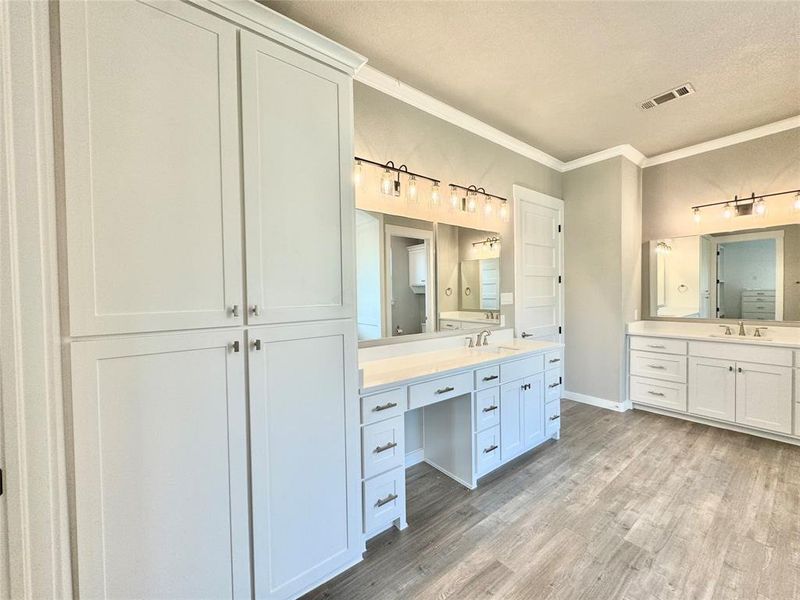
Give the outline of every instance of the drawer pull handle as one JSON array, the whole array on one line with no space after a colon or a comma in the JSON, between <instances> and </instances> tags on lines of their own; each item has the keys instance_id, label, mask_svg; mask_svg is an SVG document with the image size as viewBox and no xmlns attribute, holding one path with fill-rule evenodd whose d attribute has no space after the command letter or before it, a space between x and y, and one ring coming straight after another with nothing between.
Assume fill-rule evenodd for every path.
<instances>
[{"instance_id":1,"label":"drawer pull handle","mask_svg":"<svg viewBox=\"0 0 800 600\"><path fill-rule=\"evenodd\" d=\"M560 362L561 359L559 358L549 359L549 363L556 363Z\"/></svg>"},{"instance_id":2,"label":"drawer pull handle","mask_svg":"<svg viewBox=\"0 0 800 600\"><path fill-rule=\"evenodd\" d=\"M398 404L394 402L389 402L387 403L382 405L378 405L371 409L375 412L377 412L393 408L397 406L398 406Z\"/></svg>"},{"instance_id":3,"label":"drawer pull handle","mask_svg":"<svg viewBox=\"0 0 800 600\"><path fill-rule=\"evenodd\" d=\"M383 446L377 446L374 451L376 453L381 453L385 451L389 450L399 445L395 442L390 442Z\"/></svg>"},{"instance_id":4,"label":"drawer pull handle","mask_svg":"<svg viewBox=\"0 0 800 600\"><path fill-rule=\"evenodd\" d=\"M487 448L486 448L482 451L485 453L490 453L497 449L498 447L498 446L493 444Z\"/></svg>"},{"instance_id":5,"label":"drawer pull handle","mask_svg":"<svg viewBox=\"0 0 800 600\"><path fill-rule=\"evenodd\" d=\"M662 370L664 370L666 367L662 365L648 364L647 363L647 367L650 368Z\"/></svg>"},{"instance_id":6,"label":"drawer pull handle","mask_svg":"<svg viewBox=\"0 0 800 600\"><path fill-rule=\"evenodd\" d=\"M550 417L550 421L554 421L560 419L560 415L554 415Z\"/></svg>"},{"instance_id":7,"label":"drawer pull handle","mask_svg":"<svg viewBox=\"0 0 800 600\"><path fill-rule=\"evenodd\" d=\"M554 388L559 386L560 384L561 383L557 382L549 385L548 388Z\"/></svg>"},{"instance_id":8,"label":"drawer pull handle","mask_svg":"<svg viewBox=\"0 0 800 600\"><path fill-rule=\"evenodd\" d=\"M647 393L651 395L660 397L664 397L665 395L664 393L648 390Z\"/></svg>"},{"instance_id":9,"label":"drawer pull handle","mask_svg":"<svg viewBox=\"0 0 800 600\"><path fill-rule=\"evenodd\" d=\"M483 408L483 412L486 413L499 409L497 405L490 405L490 406Z\"/></svg>"},{"instance_id":10,"label":"drawer pull handle","mask_svg":"<svg viewBox=\"0 0 800 600\"><path fill-rule=\"evenodd\" d=\"M379 508L397 499L398 495L392 493L385 498L377 500L375 506Z\"/></svg>"},{"instance_id":11,"label":"drawer pull handle","mask_svg":"<svg viewBox=\"0 0 800 600\"><path fill-rule=\"evenodd\" d=\"M486 382L487 381L491 381L499 378L499 376L497 375L489 375L491 376L486 376L482 378L482 381Z\"/></svg>"},{"instance_id":12,"label":"drawer pull handle","mask_svg":"<svg viewBox=\"0 0 800 600\"><path fill-rule=\"evenodd\" d=\"M665 349L665 346L660 344L647 344L647 347L651 348L664 349Z\"/></svg>"},{"instance_id":13,"label":"drawer pull handle","mask_svg":"<svg viewBox=\"0 0 800 600\"><path fill-rule=\"evenodd\" d=\"M435 393L438 394L442 394L450 392L455 390L455 388L451 386L448 386L444 388L437 389Z\"/></svg>"}]
</instances>

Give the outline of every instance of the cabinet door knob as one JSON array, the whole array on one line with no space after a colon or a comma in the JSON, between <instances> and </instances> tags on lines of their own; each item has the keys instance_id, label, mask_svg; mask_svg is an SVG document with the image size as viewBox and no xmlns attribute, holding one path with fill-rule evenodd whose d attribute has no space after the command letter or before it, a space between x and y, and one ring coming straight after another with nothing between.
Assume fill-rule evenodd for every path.
<instances>
[{"instance_id":1,"label":"cabinet door knob","mask_svg":"<svg viewBox=\"0 0 800 600\"><path fill-rule=\"evenodd\" d=\"M738 372L741 373L743 372L743 369L740 367L738 367Z\"/></svg>"},{"instance_id":2,"label":"cabinet door knob","mask_svg":"<svg viewBox=\"0 0 800 600\"><path fill-rule=\"evenodd\" d=\"M733 366L729 366L729 371L731 371L731 373L734 369L734 367Z\"/></svg>"},{"instance_id":3,"label":"cabinet door knob","mask_svg":"<svg viewBox=\"0 0 800 600\"><path fill-rule=\"evenodd\" d=\"M260 339L257 339L252 342L252 346L254 350L259 351L262 349L262 343Z\"/></svg>"},{"instance_id":4,"label":"cabinet door knob","mask_svg":"<svg viewBox=\"0 0 800 600\"><path fill-rule=\"evenodd\" d=\"M233 304L230 310L231 314L232 317L236 318L240 317L240 308L238 304Z\"/></svg>"},{"instance_id":5,"label":"cabinet door knob","mask_svg":"<svg viewBox=\"0 0 800 600\"><path fill-rule=\"evenodd\" d=\"M240 342L237 340L231 343L229 347L230 347L232 351L238 353L240 350Z\"/></svg>"},{"instance_id":6,"label":"cabinet door knob","mask_svg":"<svg viewBox=\"0 0 800 600\"><path fill-rule=\"evenodd\" d=\"M377 446L374 451L376 453L381 453L397 446L398 444L395 442L390 442L382 446Z\"/></svg>"},{"instance_id":7,"label":"cabinet door knob","mask_svg":"<svg viewBox=\"0 0 800 600\"><path fill-rule=\"evenodd\" d=\"M251 307L250 311L253 316L261 316L261 308L256 304Z\"/></svg>"}]
</instances>

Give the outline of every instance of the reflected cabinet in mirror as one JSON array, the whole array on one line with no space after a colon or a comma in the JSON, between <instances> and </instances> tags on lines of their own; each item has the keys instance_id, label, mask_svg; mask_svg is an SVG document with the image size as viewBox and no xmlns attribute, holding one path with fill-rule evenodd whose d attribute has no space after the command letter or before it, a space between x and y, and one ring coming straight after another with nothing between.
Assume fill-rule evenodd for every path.
<instances>
[{"instance_id":1,"label":"reflected cabinet in mirror","mask_svg":"<svg viewBox=\"0 0 800 600\"><path fill-rule=\"evenodd\" d=\"M497 233L379 213L356 210L357 320L359 341L363 341L412 335L433 334L440 331L489 328L500 324L500 239Z\"/></svg>"},{"instance_id":2,"label":"reflected cabinet in mirror","mask_svg":"<svg viewBox=\"0 0 800 600\"><path fill-rule=\"evenodd\" d=\"M650 316L673 318L730 319L781 321L800 321L800 223L759 229L690 236L649 241Z\"/></svg>"}]
</instances>

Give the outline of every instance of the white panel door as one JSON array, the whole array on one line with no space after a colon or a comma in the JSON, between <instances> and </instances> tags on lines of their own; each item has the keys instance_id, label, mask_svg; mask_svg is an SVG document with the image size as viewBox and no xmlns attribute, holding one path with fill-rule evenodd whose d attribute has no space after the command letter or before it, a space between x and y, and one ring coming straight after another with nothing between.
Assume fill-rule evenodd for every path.
<instances>
[{"instance_id":1,"label":"white panel door","mask_svg":"<svg viewBox=\"0 0 800 600\"><path fill-rule=\"evenodd\" d=\"M534 191L515 186L516 212L515 216L516 276L516 331L523 337L561 342L563 309L561 292L562 254L561 224L563 219L563 201Z\"/></svg>"},{"instance_id":2,"label":"white panel door","mask_svg":"<svg viewBox=\"0 0 800 600\"><path fill-rule=\"evenodd\" d=\"M736 362L736 423L787 434L792 433L792 369L788 367Z\"/></svg>"},{"instance_id":3,"label":"white panel door","mask_svg":"<svg viewBox=\"0 0 800 600\"><path fill-rule=\"evenodd\" d=\"M74 423L76 538L79 595L83 598L247 598L251 597L248 516L247 435L243 349L240 332L203 332L73 342L71 346L72 406ZM241 352L235 352L231 344L238 340Z\"/></svg>"},{"instance_id":4,"label":"white panel door","mask_svg":"<svg viewBox=\"0 0 800 600\"><path fill-rule=\"evenodd\" d=\"M243 323L232 306L242 304L241 227L236 28L182 2L167 1L154 4L126 0L115 2L63 2L60 6L65 183L70 332L74 335L118 333L235 325Z\"/></svg>"},{"instance_id":5,"label":"white panel door","mask_svg":"<svg viewBox=\"0 0 800 600\"><path fill-rule=\"evenodd\" d=\"M341 72L256 35L241 32L241 77L243 122L248 311L250 324L292 322L349 317L354 313L354 205L352 183L352 79Z\"/></svg>"},{"instance_id":6,"label":"white panel door","mask_svg":"<svg viewBox=\"0 0 800 600\"><path fill-rule=\"evenodd\" d=\"M291 598L318 582L320 578L356 560L362 551L359 456L359 427L354 326L352 320L325 323L254 328L249 331L250 416L255 594L257 598Z\"/></svg>"},{"instance_id":7,"label":"white panel door","mask_svg":"<svg viewBox=\"0 0 800 600\"><path fill-rule=\"evenodd\" d=\"M500 399L500 422L501 456L503 463L523 451L523 433L522 429L523 419L523 403L522 379L501 386Z\"/></svg>"},{"instance_id":8,"label":"white panel door","mask_svg":"<svg viewBox=\"0 0 800 600\"><path fill-rule=\"evenodd\" d=\"M522 394L523 436L523 445L526 450L534 447L545 440L545 417L544 374L538 374L524 379Z\"/></svg>"},{"instance_id":9,"label":"white panel door","mask_svg":"<svg viewBox=\"0 0 800 600\"><path fill-rule=\"evenodd\" d=\"M688 390L688 413L696 415L734 422L736 415L736 383L735 362L709 358L689 357Z\"/></svg>"}]
</instances>

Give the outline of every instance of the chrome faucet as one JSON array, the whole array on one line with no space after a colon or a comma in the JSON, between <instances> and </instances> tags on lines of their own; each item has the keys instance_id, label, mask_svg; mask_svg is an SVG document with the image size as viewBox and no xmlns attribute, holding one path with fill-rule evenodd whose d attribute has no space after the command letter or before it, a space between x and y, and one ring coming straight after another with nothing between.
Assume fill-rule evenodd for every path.
<instances>
[{"instance_id":1,"label":"chrome faucet","mask_svg":"<svg viewBox=\"0 0 800 600\"><path fill-rule=\"evenodd\" d=\"M740 336L746 336L746 332L743 319L738 322L739 327L738 334Z\"/></svg>"},{"instance_id":2,"label":"chrome faucet","mask_svg":"<svg viewBox=\"0 0 800 600\"><path fill-rule=\"evenodd\" d=\"M491 334L491 332L487 330L483 330L477 334L477 346L484 346L488 345L487 339Z\"/></svg>"},{"instance_id":3,"label":"chrome faucet","mask_svg":"<svg viewBox=\"0 0 800 600\"><path fill-rule=\"evenodd\" d=\"M720 325L718 326L724 329L724 334L727 335L732 335L732 328L728 325Z\"/></svg>"}]
</instances>

